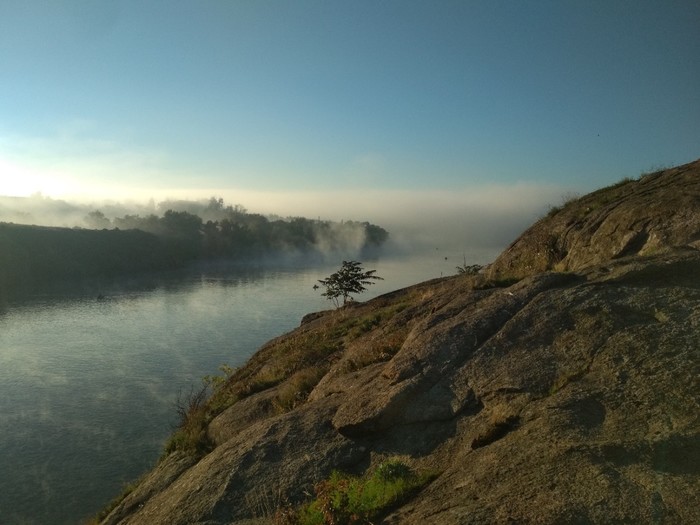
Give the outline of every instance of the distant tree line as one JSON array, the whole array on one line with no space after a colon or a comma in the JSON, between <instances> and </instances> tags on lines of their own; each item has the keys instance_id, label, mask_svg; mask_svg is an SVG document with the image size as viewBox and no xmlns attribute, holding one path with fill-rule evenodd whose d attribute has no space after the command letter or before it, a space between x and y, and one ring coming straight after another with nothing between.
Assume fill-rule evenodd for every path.
<instances>
[{"instance_id":1,"label":"distant tree line","mask_svg":"<svg viewBox=\"0 0 700 525\"><path fill-rule=\"evenodd\" d=\"M240 206L225 206L222 199L211 199L200 211L206 220L191 211L167 209L162 215L127 215L110 219L97 209L89 213L84 222L93 228L62 228L0 223L0 297L16 290L38 287L61 279L109 277L142 272L180 268L196 260L229 259L248 259L292 253L304 255L327 253L344 253L361 254L380 247L389 234L381 227L365 222L346 221L342 223L301 218L279 219L249 213Z\"/></svg>"},{"instance_id":2,"label":"distant tree line","mask_svg":"<svg viewBox=\"0 0 700 525\"><path fill-rule=\"evenodd\" d=\"M39 289L48 284L67 279L97 278L178 267L184 262L181 255L171 248L156 235L138 230L93 230L70 228L36 226L0 223L0 299L17 291Z\"/></svg>"},{"instance_id":3,"label":"distant tree line","mask_svg":"<svg viewBox=\"0 0 700 525\"><path fill-rule=\"evenodd\" d=\"M89 213L84 222L93 228L113 228L123 230L137 229L157 235L174 245L186 256L206 258L242 258L286 252L306 253L319 252L365 252L382 246L389 234L381 227L365 222L346 221L342 222L325 221L296 217L284 219L267 217L256 213L249 213L240 205L225 205L223 199L212 197L206 204L192 201L166 201L158 207L171 206L161 216L150 214L146 216L128 215L111 220L98 210Z\"/></svg>"}]
</instances>

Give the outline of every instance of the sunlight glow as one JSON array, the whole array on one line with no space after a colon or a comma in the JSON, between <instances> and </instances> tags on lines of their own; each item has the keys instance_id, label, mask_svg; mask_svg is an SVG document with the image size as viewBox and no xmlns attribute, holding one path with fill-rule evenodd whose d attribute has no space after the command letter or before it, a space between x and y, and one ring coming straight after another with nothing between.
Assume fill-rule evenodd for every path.
<instances>
[{"instance_id":1,"label":"sunlight glow","mask_svg":"<svg viewBox=\"0 0 700 525\"><path fill-rule=\"evenodd\" d=\"M19 196L24 197L39 193L58 196L68 191L69 193L75 190L74 181L50 173L45 171L41 171L0 158L0 174L2 174L0 181L0 194L8 196Z\"/></svg>"}]
</instances>

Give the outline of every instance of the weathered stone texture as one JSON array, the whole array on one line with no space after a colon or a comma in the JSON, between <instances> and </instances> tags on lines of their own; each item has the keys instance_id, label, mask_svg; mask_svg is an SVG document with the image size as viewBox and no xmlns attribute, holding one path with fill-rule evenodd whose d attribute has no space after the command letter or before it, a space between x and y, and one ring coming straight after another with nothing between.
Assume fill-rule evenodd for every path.
<instances>
[{"instance_id":1,"label":"weathered stone texture","mask_svg":"<svg viewBox=\"0 0 700 525\"><path fill-rule=\"evenodd\" d=\"M344 321L382 314L388 317L362 334L346 338L342 350L323 361L328 370L305 403L283 414L272 409L276 387L251 395L223 412L209 426L216 448L197 463L177 453L166 458L103 522L107 524L220 524L265 522L281 502L299 503L334 469L360 473L383 458L398 455L417 469L428 469L439 474L433 482L383 520L395 524L592 523L700 523L700 253L695 248L700 237L700 162L693 163L584 197L575 209L562 211L530 229L491 267L491 276L523 278L512 286L485 288L484 278L454 277L423 284L340 312ZM300 330L318 330L336 314L308 316ZM374 352L388 341L398 341L396 348Z\"/></svg>"}]
</instances>

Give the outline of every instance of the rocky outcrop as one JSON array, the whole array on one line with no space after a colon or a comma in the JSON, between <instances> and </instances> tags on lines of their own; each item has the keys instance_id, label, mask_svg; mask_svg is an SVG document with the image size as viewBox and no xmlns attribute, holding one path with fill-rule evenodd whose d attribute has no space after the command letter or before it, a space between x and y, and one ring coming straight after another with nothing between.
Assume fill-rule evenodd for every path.
<instances>
[{"instance_id":1,"label":"rocky outcrop","mask_svg":"<svg viewBox=\"0 0 700 525\"><path fill-rule=\"evenodd\" d=\"M490 277L494 279L520 278L538 272L550 270L573 271L621 257L633 255L650 255L680 246L700 247L700 160L688 164L646 175L637 180L626 179L611 187L602 189L570 202L560 208L553 208L548 216L539 221L518 238L490 267Z\"/></svg>"},{"instance_id":2,"label":"rocky outcrop","mask_svg":"<svg viewBox=\"0 0 700 525\"><path fill-rule=\"evenodd\" d=\"M688 196L673 184L697 188L700 175L689 181L688 167L680 167L678 179L662 174L611 190L629 189L644 206L634 214L630 207L615 230L610 220L634 199L624 191L597 216L600 223L560 232L559 213L550 218L556 246L566 247L566 255L506 287L479 277L458 276L425 283L338 311L307 317L299 329L270 342L221 388L217 411L206 424L209 453L196 459L181 451L170 452L104 520L106 524L198 524L269 523L280 505L299 504L335 469L360 474L387 457L398 457L416 469L434 473L434 480L409 500L382 516L384 524L598 523L692 523L700 520L700 252L695 249L700 209L675 209ZM500 268L524 268L526 238L536 235L529 229L491 268L501 278ZM675 208L665 223L650 204ZM625 241L631 231L646 231L645 243ZM600 228L611 232L606 247L597 245ZM546 232L544 221L533 228Z\"/></svg>"}]
</instances>

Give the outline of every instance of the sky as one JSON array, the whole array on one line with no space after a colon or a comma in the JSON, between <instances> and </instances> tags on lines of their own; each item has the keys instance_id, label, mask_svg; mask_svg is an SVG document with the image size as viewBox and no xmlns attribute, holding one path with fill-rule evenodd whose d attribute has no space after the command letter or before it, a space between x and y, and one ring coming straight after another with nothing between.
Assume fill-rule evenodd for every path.
<instances>
[{"instance_id":1,"label":"sky","mask_svg":"<svg viewBox=\"0 0 700 525\"><path fill-rule=\"evenodd\" d=\"M28 195L38 192L54 198L95 199L203 198L215 195L258 212L391 222L392 217L412 217L416 224L438 215L448 224L454 214L487 222L527 217L570 192L584 193L655 168L685 163L700 158L700 4L695 0L546 0L432 1L394 0L165 1L1 0L0 5L0 195Z\"/></svg>"}]
</instances>

